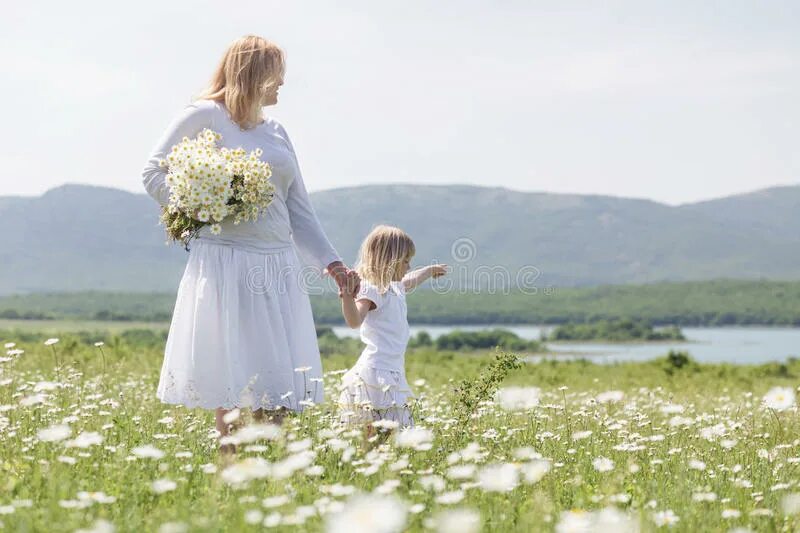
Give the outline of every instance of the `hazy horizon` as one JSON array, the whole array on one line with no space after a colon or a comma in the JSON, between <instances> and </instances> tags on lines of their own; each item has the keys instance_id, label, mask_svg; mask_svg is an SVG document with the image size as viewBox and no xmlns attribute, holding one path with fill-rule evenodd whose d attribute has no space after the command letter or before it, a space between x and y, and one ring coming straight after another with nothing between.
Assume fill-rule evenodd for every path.
<instances>
[{"instance_id":1,"label":"hazy horizon","mask_svg":"<svg viewBox=\"0 0 800 533\"><path fill-rule=\"evenodd\" d=\"M664 202L657 199L624 195L612 195L601 193L579 193L539 190L524 190L502 185L488 185L461 183L430 183L408 182L376 182L374 183L365 183L310 190L310 194L341 189L374 186L408 186L431 187L457 187L462 186L473 187L500 188L514 192L534 194L574 195L589 196L607 196L617 198L633 200L647 200L675 207L719 199L732 196L745 195L767 189L800 186L800 183L782 184L777 184L739 192L695 200L675 203ZM30 194L0 194L0 198L5 197L38 197L53 189L63 186L75 185L79 186L106 187L136 194L147 194L145 190L132 190L117 186L98 183L65 182L51 187L44 191Z\"/></svg>"},{"instance_id":2,"label":"hazy horizon","mask_svg":"<svg viewBox=\"0 0 800 533\"><path fill-rule=\"evenodd\" d=\"M800 182L800 40L800 19L792 2L703 4L688 2L545 3L517 1L492 4L473 1L435 3L412 1L401 6L358 1L334 5L319 1L288 4L275 1L241 2L221 16L219 6L210 2L138 3L134 5L81 2L66 5L22 4L0 21L0 74L8 126L0 131L1 196L35 196L64 183L99 185L143 193L140 174L150 150L168 123L203 86L230 40L252 32L276 41L287 52L287 75L277 105L264 111L282 122L293 139L309 191L370 184L402 183L500 186L523 192L588 194L650 199L673 206Z\"/></svg>"}]
</instances>

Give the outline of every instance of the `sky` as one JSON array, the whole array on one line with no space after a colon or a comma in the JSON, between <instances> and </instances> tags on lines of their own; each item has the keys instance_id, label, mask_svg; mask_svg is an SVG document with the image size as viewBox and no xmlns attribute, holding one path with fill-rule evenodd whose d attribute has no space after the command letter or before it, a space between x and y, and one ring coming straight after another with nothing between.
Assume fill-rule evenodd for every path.
<instances>
[{"instance_id":1,"label":"sky","mask_svg":"<svg viewBox=\"0 0 800 533\"><path fill-rule=\"evenodd\" d=\"M97 184L144 193L140 175L152 147L173 117L204 87L229 42L251 32L276 42L286 51L287 71L277 106L265 107L265 114L280 120L292 138L307 187L312 191L373 183L474 184L521 190L640 197L675 205L800 181L800 3L788 1L541 2L531 1L285 1L189 2L140 0L136 2L23 2L0 19L0 86L5 124L0 130L0 195L37 195L64 183Z\"/></svg>"}]
</instances>

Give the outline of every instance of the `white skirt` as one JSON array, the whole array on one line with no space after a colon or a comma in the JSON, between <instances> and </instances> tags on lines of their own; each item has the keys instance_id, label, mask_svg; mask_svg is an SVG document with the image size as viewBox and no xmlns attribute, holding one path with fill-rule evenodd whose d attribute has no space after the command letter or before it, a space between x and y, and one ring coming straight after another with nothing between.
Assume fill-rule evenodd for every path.
<instances>
[{"instance_id":1,"label":"white skirt","mask_svg":"<svg viewBox=\"0 0 800 533\"><path fill-rule=\"evenodd\" d=\"M281 406L300 412L310 402L319 403L323 401L322 367L310 302L300 277L302 266L292 245L268 251L257 252L197 239L190 246L189 256L178 290L156 395L162 402L209 409L243 407L273 409Z\"/></svg>"},{"instance_id":2,"label":"white skirt","mask_svg":"<svg viewBox=\"0 0 800 533\"><path fill-rule=\"evenodd\" d=\"M361 424L381 420L394 420L404 427L414 427L411 402L415 397L406 379L404 372L374 368L357 364L342 376L338 404L341 410L341 421L347 424Z\"/></svg>"}]
</instances>

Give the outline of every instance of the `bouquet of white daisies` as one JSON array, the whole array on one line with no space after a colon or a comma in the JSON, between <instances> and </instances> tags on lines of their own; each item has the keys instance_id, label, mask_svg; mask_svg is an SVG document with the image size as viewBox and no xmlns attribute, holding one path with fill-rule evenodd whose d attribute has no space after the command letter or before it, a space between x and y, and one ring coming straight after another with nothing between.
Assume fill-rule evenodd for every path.
<instances>
[{"instance_id":1,"label":"bouquet of white daisies","mask_svg":"<svg viewBox=\"0 0 800 533\"><path fill-rule=\"evenodd\" d=\"M167 157L159 162L162 168L168 168L166 183L170 190L169 205L162 208L161 221L165 226L168 238L173 241L181 241L187 250L189 241L196 236L202 227L210 224L210 231L218 235L222 229L220 223L227 217L233 217L233 224L239 224L242 220L255 221L262 214L273 199L274 186L270 180L271 170L269 164L260 160L262 151L259 147L248 154L243 148L230 149L217 147L216 142L223 137L218 133L206 128L193 139L186 137L173 146Z\"/></svg>"}]
</instances>

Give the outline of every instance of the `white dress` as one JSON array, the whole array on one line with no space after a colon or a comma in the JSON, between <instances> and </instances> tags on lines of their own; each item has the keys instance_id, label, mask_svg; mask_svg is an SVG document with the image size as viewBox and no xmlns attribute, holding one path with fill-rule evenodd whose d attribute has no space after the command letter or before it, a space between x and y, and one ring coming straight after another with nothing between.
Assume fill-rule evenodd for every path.
<instances>
[{"instance_id":1,"label":"white dress","mask_svg":"<svg viewBox=\"0 0 800 533\"><path fill-rule=\"evenodd\" d=\"M218 145L230 148L263 149L261 159L271 164L275 195L264 216L258 220L234 225L231 219L223 221L221 234L214 235L206 225L191 243L186 266L179 285L156 395L162 402L209 409L238 407L269 408L282 406L301 411L309 400L318 403L323 400L322 367L309 298L303 283L306 263L319 274L324 266L341 259L328 240L311 205L292 145L284 129L276 120L269 118L254 128L244 131L230 117L224 105L210 100L196 100L175 117L154 148L143 172L143 182L148 194L164 207L168 203L169 190L165 182L166 171L157 164L183 136L193 137L206 127L223 135Z\"/></svg>"},{"instance_id":2,"label":"white dress","mask_svg":"<svg viewBox=\"0 0 800 533\"><path fill-rule=\"evenodd\" d=\"M411 403L415 396L406 379L404 364L405 352L410 335L407 317L406 292L402 281L391 282L384 293L369 281L362 279L356 300L367 299L376 305L375 309L368 311L360 328L361 341L366 345L355 365L343 375L338 403L342 411L342 420L347 423L358 424L380 420L393 420L404 426L414 426Z\"/></svg>"}]
</instances>

